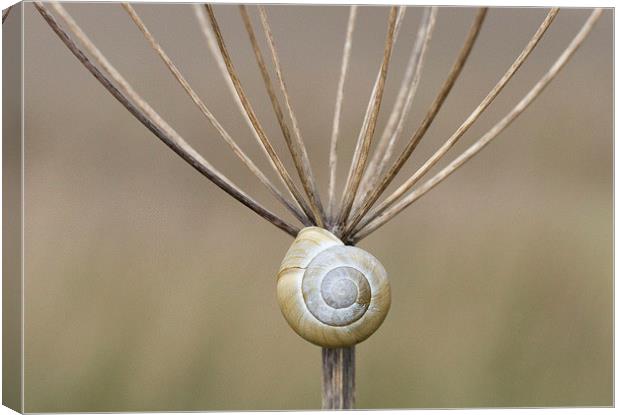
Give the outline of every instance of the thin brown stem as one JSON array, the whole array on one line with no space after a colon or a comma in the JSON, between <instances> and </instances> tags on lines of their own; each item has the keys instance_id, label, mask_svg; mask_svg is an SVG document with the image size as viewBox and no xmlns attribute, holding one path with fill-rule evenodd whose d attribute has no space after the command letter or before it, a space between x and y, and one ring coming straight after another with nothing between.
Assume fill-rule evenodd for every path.
<instances>
[{"instance_id":1,"label":"thin brown stem","mask_svg":"<svg viewBox=\"0 0 620 415\"><path fill-rule=\"evenodd\" d=\"M219 122L195 91L146 26L133 7L127 3L123 3L122 6L127 12L132 20L145 37L151 46L160 57L175 78L209 122L213 126L239 159L280 202L291 211L292 214L305 225L310 225L304 214L285 197L269 180L264 174L238 145L230 135Z\"/></svg>"},{"instance_id":2,"label":"thin brown stem","mask_svg":"<svg viewBox=\"0 0 620 415\"><path fill-rule=\"evenodd\" d=\"M2 23L4 23L10 13L10 12L14 5L12 5L6 8L2 13Z\"/></svg>"},{"instance_id":3,"label":"thin brown stem","mask_svg":"<svg viewBox=\"0 0 620 415\"><path fill-rule=\"evenodd\" d=\"M337 151L338 139L342 106L344 98L344 87L350 59L353 35L357 13L357 6L351 5L350 9L346 33L339 79L337 89L336 100L329 151L329 172L330 170L328 189L328 216L332 222L336 208L336 202L335 193L337 166L338 162Z\"/></svg>"},{"instance_id":4,"label":"thin brown stem","mask_svg":"<svg viewBox=\"0 0 620 415\"><path fill-rule=\"evenodd\" d=\"M487 12L488 8L480 8L469 31L463 46L448 76L420 125L409 141L403 152L392 166L382 178L378 185L364 199L364 201L360 207L353 215L351 219L347 224L344 235L350 235L357 224L363 217L393 180L409 158L432 123L446 99L459 76L476 41Z\"/></svg>"},{"instance_id":5,"label":"thin brown stem","mask_svg":"<svg viewBox=\"0 0 620 415\"><path fill-rule=\"evenodd\" d=\"M372 109L365 132L358 142L353 158L349 176L346 184L340 209L336 223L338 228L342 228L345 222L348 217L366 165L381 105L390 60L392 53L394 41L394 36L398 12L398 7L393 6L390 10L387 33L380 73L379 81L372 102Z\"/></svg>"},{"instance_id":6,"label":"thin brown stem","mask_svg":"<svg viewBox=\"0 0 620 415\"><path fill-rule=\"evenodd\" d=\"M362 123L362 125L358 137L355 152L357 152L362 141L362 139L368 128L373 106L373 103L377 93L377 89L381 78L381 66L375 80L371 94ZM361 178L359 186L352 204L352 211L356 211L360 203L360 196L365 195L365 186L368 184L364 181L370 173L369 170L374 167L370 158L368 163ZM400 6L398 12L394 34L393 44L396 44L399 34L401 25L407 9L405 6ZM354 164L351 164L348 175L347 180L348 181L353 173ZM393 114L391 112L390 118L391 120ZM376 148L375 152L378 151Z\"/></svg>"},{"instance_id":7,"label":"thin brown stem","mask_svg":"<svg viewBox=\"0 0 620 415\"><path fill-rule=\"evenodd\" d=\"M322 409L354 409L355 405L355 346L341 348L322 348Z\"/></svg>"},{"instance_id":8,"label":"thin brown stem","mask_svg":"<svg viewBox=\"0 0 620 415\"><path fill-rule=\"evenodd\" d=\"M297 118L291 104L290 96L285 82L283 73L272 30L270 26L265 8L259 5L258 9L263 30L268 43L278 82L289 117L292 123L294 139L289 145L293 160L315 216L319 219L318 226L324 226L325 218L325 213L320 198L314 174L312 170L306 147L302 138Z\"/></svg>"},{"instance_id":9,"label":"thin brown stem","mask_svg":"<svg viewBox=\"0 0 620 415\"><path fill-rule=\"evenodd\" d=\"M270 156L265 147L260 144L261 139L254 127L237 93L234 85L230 77L225 63L219 48L216 37L209 23L206 11L202 4L195 3L193 6L197 20L205 38L207 45L212 56L215 60L218 68L235 103L256 141L268 160L270 160ZM298 212L302 207L294 199L292 202ZM307 225L312 223L308 217L302 222Z\"/></svg>"},{"instance_id":10,"label":"thin brown stem","mask_svg":"<svg viewBox=\"0 0 620 415\"><path fill-rule=\"evenodd\" d=\"M364 196L374 187L381 176L384 172L393 152L396 143L403 130L406 119L410 111L420 80L425 58L435 25L438 7L428 7L425 11L410 57L395 103L385 128L366 170L366 174L363 178L358 196ZM358 198L354 204L354 211L358 209L362 199Z\"/></svg>"},{"instance_id":11,"label":"thin brown stem","mask_svg":"<svg viewBox=\"0 0 620 415\"><path fill-rule=\"evenodd\" d=\"M313 211L314 215L320 219L318 225L323 227L323 215L320 200L316 205L316 195L311 188L316 192L316 185L313 179L312 172L306 168L306 162L309 167L309 161L305 152L305 147L301 152L297 142L293 141L280 104L272 82L259 44L255 34L251 20L245 5L239 5L239 10L247 33L269 97L271 103L283 136L291 154L299 176L310 200L310 206Z\"/></svg>"},{"instance_id":12,"label":"thin brown stem","mask_svg":"<svg viewBox=\"0 0 620 415\"><path fill-rule=\"evenodd\" d=\"M589 34L602 13L602 9L595 9L572 41L541 79L533 87L511 111L464 152L447 166L396 204L379 216L354 236L351 240L356 242L367 236L401 212L444 180L477 154L511 124L542 92L545 88L557 75L585 40Z\"/></svg>"},{"instance_id":13,"label":"thin brown stem","mask_svg":"<svg viewBox=\"0 0 620 415\"><path fill-rule=\"evenodd\" d=\"M289 224L251 198L227 178L213 167L162 120L138 95L135 100L135 105L126 93L122 92L91 61L67 33L59 25L42 3L34 2L35 7L50 27L80 62L128 111L156 136L189 164L223 190L259 215L279 228L293 236L297 234L300 229ZM74 33L82 41L87 40L89 45L94 51L98 51L81 30L77 32L84 36L78 36ZM106 70L111 75L118 72L110 65ZM121 79L115 79L117 83L122 84ZM72 21L71 16L64 14ZM76 28L80 28L72 24Z\"/></svg>"},{"instance_id":14,"label":"thin brown stem","mask_svg":"<svg viewBox=\"0 0 620 415\"><path fill-rule=\"evenodd\" d=\"M305 214L311 219L313 224L319 223L320 218L316 217L290 176L265 133L244 91L226 47L220 28L211 5L205 4L210 23L217 40L219 49L227 68L228 74L231 79L237 94L242 104L244 109L251 121L253 126L257 133L261 144L268 154L273 167L278 173L293 197L300 205Z\"/></svg>"},{"instance_id":15,"label":"thin brown stem","mask_svg":"<svg viewBox=\"0 0 620 415\"><path fill-rule=\"evenodd\" d=\"M218 68L235 103L251 132L254 136L257 142L260 143L260 138L255 130L249 117L244 109L240 99L237 94L234 86L228 74L227 68L218 46L216 37L212 30L208 21L208 17L205 9L202 4L194 3L193 6L195 14L211 55L216 62ZM260 149L264 152L265 156L269 159L269 155L263 146L259 145Z\"/></svg>"},{"instance_id":16,"label":"thin brown stem","mask_svg":"<svg viewBox=\"0 0 620 415\"><path fill-rule=\"evenodd\" d=\"M458 141L489 106L519 69L540 41L547 30L554 20L559 10L558 8L552 8L533 36L522 51L494 87L454 133L413 175L387 198L374 208L357 226L356 230L361 229L390 206L417 183Z\"/></svg>"}]
</instances>

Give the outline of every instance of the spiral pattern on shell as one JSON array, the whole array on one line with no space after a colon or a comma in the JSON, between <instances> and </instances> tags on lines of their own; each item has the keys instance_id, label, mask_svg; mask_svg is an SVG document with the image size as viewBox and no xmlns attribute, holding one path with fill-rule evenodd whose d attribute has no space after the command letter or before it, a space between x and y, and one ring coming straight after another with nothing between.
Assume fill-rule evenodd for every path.
<instances>
[{"instance_id":1,"label":"spiral pattern on shell","mask_svg":"<svg viewBox=\"0 0 620 415\"><path fill-rule=\"evenodd\" d=\"M385 318L390 306L390 288L385 269L375 257L360 248L345 245L335 236L327 230L316 227L309 227L301 230L285 256L277 275L277 296L279 305L285 318L294 331L306 340L323 347L344 347L353 345L364 340L377 330Z\"/></svg>"}]
</instances>

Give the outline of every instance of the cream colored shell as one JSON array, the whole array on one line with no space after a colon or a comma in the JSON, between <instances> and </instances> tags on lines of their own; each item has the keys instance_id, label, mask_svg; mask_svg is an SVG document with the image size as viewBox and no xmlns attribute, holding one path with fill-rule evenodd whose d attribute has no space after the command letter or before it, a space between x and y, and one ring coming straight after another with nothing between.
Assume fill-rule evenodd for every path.
<instances>
[{"instance_id":1,"label":"cream colored shell","mask_svg":"<svg viewBox=\"0 0 620 415\"><path fill-rule=\"evenodd\" d=\"M277 275L277 297L280 308L285 318L294 331L308 341L320 346L329 348L351 346L364 340L377 330L387 315L390 305L390 289L386 271L376 258L360 248L345 245L335 236L327 230L316 227L309 227L301 230L285 256Z\"/></svg>"}]
</instances>

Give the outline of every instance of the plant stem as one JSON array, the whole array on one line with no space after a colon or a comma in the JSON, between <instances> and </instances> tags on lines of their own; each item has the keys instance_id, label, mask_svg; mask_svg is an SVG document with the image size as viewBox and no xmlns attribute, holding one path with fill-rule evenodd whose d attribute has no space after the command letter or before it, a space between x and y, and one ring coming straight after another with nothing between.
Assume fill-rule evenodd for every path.
<instances>
[{"instance_id":1,"label":"plant stem","mask_svg":"<svg viewBox=\"0 0 620 415\"><path fill-rule=\"evenodd\" d=\"M322 348L322 409L354 409L355 403L355 346L343 348Z\"/></svg>"},{"instance_id":2,"label":"plant stem","mask_svg":"<svg viewBox=\"0 0 620 415\"><path fill-rule=\"evenodd\" d=\"M339 409L354 409L355 405L355 344L354 346L339 348L322 348L322 409L332 410ZM337 227L332 225L328 230L336 235L338 231ZM353 244L344 243L353 247Z\"/></svg>"}]
</instances>

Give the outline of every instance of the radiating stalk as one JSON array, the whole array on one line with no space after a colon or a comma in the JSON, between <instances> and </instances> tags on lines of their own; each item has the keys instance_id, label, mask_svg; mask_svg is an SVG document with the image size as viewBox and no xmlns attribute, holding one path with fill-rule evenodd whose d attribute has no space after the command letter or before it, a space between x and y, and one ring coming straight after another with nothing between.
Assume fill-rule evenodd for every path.
<instances>
[{"instance_id":1,"label":"radiating stalk","mask_svg":"<svg viewBox=\"0 0 620 415\"><path fill-rule=\"evenodd\" d=\"M376 86L376 91L373 91L372 108L369 114L367 125L363 127L364 133L358 141L354 154L346 185L344 191L341 206L336 223L340 228L344 226L345 222L349 215L366 165L382 101L384 89L393 48L396 25L398 13L398 8L393 6L390 11L388 22L388 27L382 62L380 72L379 81Z\"/></svg>"},{"instance_id":2,"label":"radiating stalk","mask_svg":"<svg viewBox=\"0 0 620 415\"><path fill-rule=\"evenodd\" d=\"M448 177L464 164L476 155L505 129L540 95L544 89L557 75L585 40L602 14L602 9L595 9L575 37L547 72L522 99L511 111L463 153L438 173L374 220L350 239L351 242L356 242L364 238L397 215Z\"/></svg>"},{"instance_id":3,"label":"radiating stalk","mask_svg":"<svg viewBox=\"0 0 620 415\"><path fill-rule=\"evenodd\" d=\"M458 141L482 114L499 94L529 56L554 20L559 10L558 8L552 8L535 33L515 60L493 88L447 141L407 180L400 186L395 191L372 210L358 225L356 230L362 228L399 199L404 194L414 186Z\"/></svg>"},{"instance_id":4,"label":"radiating stalk","mask_svg":"<svg viewBox=\"0 0 620 415\"><path fill-rule=\"evenodd\" d=\"M432 123L441 108L459 76L466 62L477 39L488 10L487 8L480 8L477 13L463 45L448 75L420 125L407 144L404 150L389 170L388 170L379 183L364 200L360 207L352 216L349 222L347 222L343 235L347 236L351 234L357 224L363 217L393 180L409 158Z\"/></svg>"},{"instance_id":5,"label":"radiating stalk","mask_svg":"<svg viewBox=\"0 0 620 415\"><path fill-rule=\"evenodd\" d=\"M336 100L329 151L329 167L330 173L329 177L327 209L329 221L333 223L336 210L336 200L335 193L337 166L338 162L337 149L340 127L340 122L343 100L344 102L344 86L349 66L352 42L352 37L355 25L357 10L357 6L351 5L350 10L345 40L339 79L337 89Z\"/></svg>"}]
</instances>

